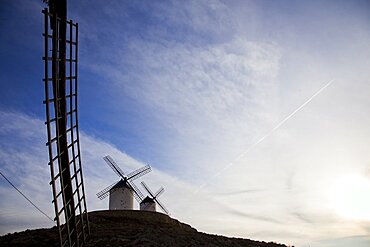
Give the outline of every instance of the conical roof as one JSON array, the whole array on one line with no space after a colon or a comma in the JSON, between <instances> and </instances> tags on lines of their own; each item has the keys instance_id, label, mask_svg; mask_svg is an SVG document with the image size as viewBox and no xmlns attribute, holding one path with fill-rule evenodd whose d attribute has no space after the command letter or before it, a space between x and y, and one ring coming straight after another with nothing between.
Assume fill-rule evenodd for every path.
<instances>
[{"instance_id":1,"label":"conical roof","mask_svg":"<svg viewBox=\"0 0 370 247\"><path fill-rule=\"evenodd\" d=\"M142 203L155 203L155 201L151 198L148 196L144 198L141 202Z\"/></svg>"},{"instance_id":2,"label":"conical roof","mask_svg":"<svg viewBox=\"0 0 370 247\"><path fill-rule=\"evenodd\" d=\"M127 188L131 190L132 190L131 186L124 180L122 179L114 185L110 190L121 188Z\"/></svg>"}]
</instances>

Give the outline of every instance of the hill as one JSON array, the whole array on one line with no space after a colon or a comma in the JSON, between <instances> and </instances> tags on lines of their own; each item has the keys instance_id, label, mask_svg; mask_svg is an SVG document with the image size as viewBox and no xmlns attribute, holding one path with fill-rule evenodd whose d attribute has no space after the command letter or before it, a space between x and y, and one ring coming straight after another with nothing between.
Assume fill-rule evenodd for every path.
<instances>
[{"instance_id":1,"label":"hill","mask_svg":"<svg viewBox=\"0 0 370 247\"><path fill-rule=\"evenodd\" d=\"M188 225L171 218L164 214L154 212L119 210L115 211L97 211L89 213L91 235L86 247L99 246L197 246L211 246L256 247L283 247L287 245L262 242L238 238L230 238L221 236L202 233ZM22 232L4 235L0 237L0 246L36 246L40 247L47 246L58 246L58 238L57 227L47 229L26 230Z\"/></svg>"}]
</instances>

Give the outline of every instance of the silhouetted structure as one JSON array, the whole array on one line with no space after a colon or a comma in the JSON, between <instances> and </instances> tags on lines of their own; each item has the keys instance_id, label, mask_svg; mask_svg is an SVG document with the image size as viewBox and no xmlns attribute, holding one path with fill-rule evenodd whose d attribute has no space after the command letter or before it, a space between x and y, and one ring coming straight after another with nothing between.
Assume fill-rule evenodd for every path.
<instances>
[{"instance_id":1,"label":"silhouetted structure","mask_svg":"<svg viewBox=\"0 0 370 247\"><path fill-rule=\"evenodd\" d=\"M83 246L89 233L89 228L81 162L78 122L77 99L78 24L67 20L67 0L48 0L49 9L43 9L44 17L44 55L45 73L44 77L45 87L46 123L48 140L47 144L49 156L49 163L51 174L51 184L53 192L53 202L55 210L55 218L59 231L60 242L61 246Z\"/></svg>"},{"instance_id":2,"label":"silhouetted structure","mask_svg":"<svg viewBox=\"0 0 370 247\"><path fill-rule=\"evenodd\" d=\"M164 192L164 188L162 187L154 194L144 182L141 182L142 186L143 186L150 196L145 197L141 202L140 205L140 210L147 211L152 211L156 212L156 203L158 204L163 211L167 214L169 214L169 212L163 204L159 201L158 197Z\"/></svg>"}]
</instances>

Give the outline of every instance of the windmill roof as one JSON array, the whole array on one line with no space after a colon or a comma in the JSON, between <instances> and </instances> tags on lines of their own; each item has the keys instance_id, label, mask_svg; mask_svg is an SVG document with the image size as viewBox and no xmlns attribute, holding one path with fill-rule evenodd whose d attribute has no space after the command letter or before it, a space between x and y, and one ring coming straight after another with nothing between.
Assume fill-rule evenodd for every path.
<instances>
[{"instance_id":1,"label":"windmill roof","mask_svg":"<svg viewBox=\"0 0 370 247\"><path fill-rule=\"evenodd\" d=\"M148 196L144 198L141 203L154 203L154 200Z\"/></svg>"},{"instance_id":2,"label":"windmill roof","mask_svg":"<svg viewBox=\"0 0 370 247\"><path fill-rule=\"evenodd\" d=\"M110 190L120 188L127 188L132 189L127 182L122 179L116 183Z\"/></svg>"}]
</instances>

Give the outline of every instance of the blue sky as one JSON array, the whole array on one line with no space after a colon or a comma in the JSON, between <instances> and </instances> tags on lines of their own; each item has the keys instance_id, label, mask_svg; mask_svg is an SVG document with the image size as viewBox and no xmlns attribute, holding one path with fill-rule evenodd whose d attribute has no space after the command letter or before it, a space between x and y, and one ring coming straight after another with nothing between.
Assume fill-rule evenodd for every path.
<instances>
[{"instance_id":1,"label":"blue sky","mask_svg":"<svg viewBox=\"0 0 370 247\"><path fill-rule=\"evenodd\" d=\"M368 246L370 242L370 156L368 152L370 141L369 93L370 39L370 3L365 1L213 1L69 1L69 17L79 23L79 110L82 153L89 210L106 209L107 201L98 201L94 194L118 179L101 158L110 153L127 172L149 162L155 171L143 178L155 190L162 185L167 189L161 199L174 217L206 232L305 246ZM51 195L47 163L45 117L43 101L43 38L42 1L7 1L0 2L0 27L3 34L0 40L0 121L0 169L48 213L52 215ZM49 222L14 192L4 180L0 180L0 234L30 228L51 226ZM261 142L255 144L312 96L332 80L330 85Z\"/></svg>"}]
</instances>

